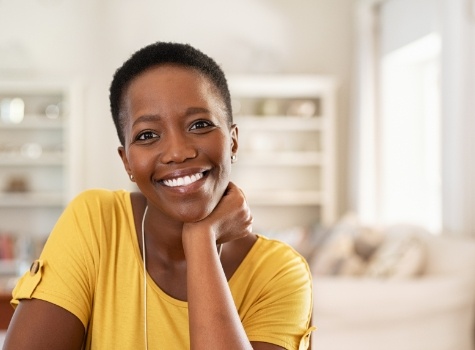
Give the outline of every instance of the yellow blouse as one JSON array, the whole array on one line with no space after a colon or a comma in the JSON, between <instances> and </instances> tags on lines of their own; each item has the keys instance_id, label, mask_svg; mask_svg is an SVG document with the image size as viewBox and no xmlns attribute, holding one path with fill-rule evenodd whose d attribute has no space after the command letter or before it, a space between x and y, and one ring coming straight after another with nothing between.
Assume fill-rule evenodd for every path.
<instances>
[{"instance_id":1,"label":"yellow blouse","mask_svg":"<svg viewBox=\"0 0 475 350\"><path fill-rule=\"evenodd\" d=\"M79 318L87 331L86 349L145 349L144 314L143 265L138 244L129 192L124 191L90 190L83 193L71 202L58 221L48 240L35 268L21 278L13 292L12 304L16 306L21 299L37 298L53 303L68 310ZM250 340L272 343L288 349L307 349L310 333L314 328L309 326L312 307L312 290L311 275L304 259L290 247L281 242L259 236L257 241L229 281L230 288L244 328ZM162 291L147 274L147 328L149 349L189 349L188 311L187 302L174 299Z\"/></svg>"}]
</instances>

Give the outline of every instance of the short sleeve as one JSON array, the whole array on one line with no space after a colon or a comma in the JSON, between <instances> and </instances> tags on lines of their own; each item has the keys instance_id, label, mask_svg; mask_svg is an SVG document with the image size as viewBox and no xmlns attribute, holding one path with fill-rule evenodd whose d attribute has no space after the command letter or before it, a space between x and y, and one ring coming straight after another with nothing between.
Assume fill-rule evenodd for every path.
<instances>
[{"instance_id":1,"label":"short sleeve","mask_svg":"<svg viewBox=\"0 0 475 350\"><path fill-rule=\"evenodd\" d=\"M39 259L35 261L31 268L21 277L13 291L12 305L16 306L23 299L39 299L47 301L59 306L74 314L86 328L91 310L94 286L94 255L98 255L94 245L95 225L94 220L94 207L90 202L91 193L85 193L73 200L64 211L57 222L47 241Z\"/></svg>"},{"instance_id":2,"label":"short sleeve","mask_svg":"<svg viewBox=\"0 0 475 350\"><path fill-rule=\"evenodd\" d=\"M35 260L32 264L30 268L19 281L14 289L13 294L15 297L11 303L15 308L18 304L18 300L25 299L31 299L32 296L36 288L41 281L42 277L44 262L43 260Z\"/></svg>"},{"instance_id":3,"label":"short sleeve","mask_svg":"<svg viewBox=\"0 0 475 350\"><path fill-rule=\"evenodd\" d=\"M310 339L312 332L316 330L316 327L312 326L310 327L309 327L302 337L300 341L298 350L309 350L310 348Z\"/></svg>"},{"instance_id":4,"label":"short sleeve","mask_svg":"<svg viewBox=\"0 0 475 350\"><path fill-rule=\"evenodd\" d=\"M311 275L306 261L291 248L280 242L270 241L269 244L260 246L247 263L255 267L248 283L248 288L244 293L248 295L243 302L242 309L242 323L250 340L275 344L290 350L296 350L307 349L309 345L310 334L315 328L310 325L313 304L312 284Z\"/></svg>"}]
</instances>

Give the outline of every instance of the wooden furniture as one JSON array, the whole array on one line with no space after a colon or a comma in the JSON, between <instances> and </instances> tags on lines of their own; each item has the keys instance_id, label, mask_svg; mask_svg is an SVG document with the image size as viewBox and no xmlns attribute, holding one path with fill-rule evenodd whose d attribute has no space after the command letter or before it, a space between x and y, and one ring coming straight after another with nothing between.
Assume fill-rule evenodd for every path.
<instances>
[{"instance_id":1,"label":"wooden furniture","mask_svg":"<svg viewBox=\"0 0 475 350\"><path fill-rule=\"evenodd\" d=\"M77 167L78 151L81 147L78 141L80 127L72 123L78 110L78 87L60 82L44 81L4 81L0 81L0 275L7 273L4 262L14 260L17 265L23 263L28 266L38 253L67 202L74 192L73 185L79 173Z\"/></svg>"},{"instance_id":2,"label":"wooden furniture","mask_svg":"<svg viewBox=\"0 0 475 350\"><path fill-rule=\"evenodd\" d=\"M14 311L13 307L10 304L11 297L11 293L1 292L0 293L0 330L5 330L7 329Z\"/></svg>"},{"instance_id":3,"label":"wooden furniture","mask_svg":"<svg viewBox=\"0 0 475 350\"><path fill-rule=\"evenodd\" d=\"M237 162L233 165L232 180L243 189L253 212L255 229L262 233L300 226L310 226L320 223L328 225L335 221L336 213L336 169L335 134L336 108L335 104L337 84L331 77L315 75L230 75L228 80L232 98L234 121L238 126L239 148Z\"/></svg>"}]
</instances>

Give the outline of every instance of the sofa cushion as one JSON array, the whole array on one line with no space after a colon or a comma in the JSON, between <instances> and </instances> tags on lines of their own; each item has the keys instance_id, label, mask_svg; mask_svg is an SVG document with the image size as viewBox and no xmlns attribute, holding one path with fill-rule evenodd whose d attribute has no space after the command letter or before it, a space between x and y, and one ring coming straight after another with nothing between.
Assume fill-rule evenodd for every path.
<instances>
[{"instance_id":1,"label":"sofa cushion","mask_svg":"<svg viewBox=\"0 0 475 350\"><path fill-rule=\"evenodd\" d=\"M422 274L424 270L426 261L426 249L425 244L422 238L412 231L400 232L396 234L388 233L386 239L376 252L372 257L365 271L365 276L381 278L407 278L417 276Z\"/></svg>"}]
</instances>

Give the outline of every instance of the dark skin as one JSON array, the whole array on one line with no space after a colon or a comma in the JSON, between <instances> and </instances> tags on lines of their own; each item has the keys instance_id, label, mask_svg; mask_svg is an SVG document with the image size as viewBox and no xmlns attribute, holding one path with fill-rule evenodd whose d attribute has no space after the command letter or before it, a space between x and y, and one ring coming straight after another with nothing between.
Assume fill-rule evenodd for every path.
<instances>
[{"instance_id":1,"label":"dark skin","mask_svg":"<svg viewBox=\"0 0 475 350\"><path fill-rule=\"evenodd\" d=\"M272 344L260 342L249 342L236 310L227 282L234 273L257 239L251 231L252 217L244 195L238 187L229 182L231 155L237 152L237 127L228 125L221 98L207 78L193 70L179 66L166 65L153 68L136 77L125 92L123 108L128 117L124 132L126 144L118 149L127 172L132 175L141 192L132 194L131 199L138 241L142 248L141 225L144 209L148 206L145 224L148 273L157 285L171 297L188 301L191 349L241 349L274 350L283 348ZM34 299L21 301L15 312L5 341L4 350L81 349L85 333L84 327L77 317L68 311L45 301ZM192 184L173 186L170 180L199 174ZM222 257L217 255L216 243L224 243Z\"/></svg>"}]
</instances>

